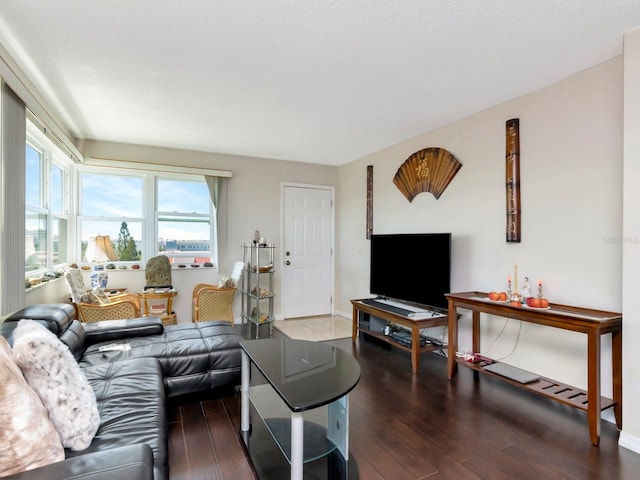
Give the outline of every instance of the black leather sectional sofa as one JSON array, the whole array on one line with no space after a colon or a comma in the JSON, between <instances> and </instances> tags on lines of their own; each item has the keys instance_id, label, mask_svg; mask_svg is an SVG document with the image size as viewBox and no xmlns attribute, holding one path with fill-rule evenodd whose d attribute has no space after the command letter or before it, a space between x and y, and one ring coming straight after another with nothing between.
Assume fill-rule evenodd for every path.
<instances>
[{"instance_id":1,"label":"black leather sectional sofa","mask_svg":"<svg viewBox=\"0 0 640 480\"><path fill-rule=\"evenodd\" d=\"M0 325L0 333L11 342L11 333L22 318L37 320L58 336L70 349L95 392L101 420L97 433L88 449L81 451L66 450L64 461L11 476L6 478L27 480L81 478L86 479L149 479L162 480L168 478L168 427L166 405L168 398L239 385L241 365L240 336L228 322L218 321L163 326L159 318L151 317L84 324L76 320L73 306L65 304L31 305L6 317Z\"/></svg>"}]
</instances>

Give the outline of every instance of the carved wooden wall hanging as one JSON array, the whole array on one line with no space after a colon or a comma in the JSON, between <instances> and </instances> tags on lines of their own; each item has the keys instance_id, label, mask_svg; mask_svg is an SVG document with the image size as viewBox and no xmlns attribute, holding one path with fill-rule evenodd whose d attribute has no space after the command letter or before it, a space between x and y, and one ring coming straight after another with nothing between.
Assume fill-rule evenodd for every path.
<instances>
[{"instance_id":1,"label":"carved wooden wall hanging","mask_svg":"<svg viewBox=\"0 0 640 480\"><path fill-rule=\"evenodd\" d=\"M520 191L520 155L519 132L519 119L511 119L506 121L506 242L521 242L521 214Z\"/></svg>"},{"instance_id":2,"label":"carved wooden wall hanging","mask_svg":"<svg viewBox=\"0 0 640 480\"><path fill-rule=\"evenodd\" d=\"M366 238L370 240L373 230L373 165L369 165L367 168L367 182L366 186L367 190L366 199Z\"/></svg>"},{"instance_id":3,"label":"carved wooden wall hanging","mask_svg":"<svg viewBox=\"0 0 640 480\"><path fill-rule=\"evenodd\" d=\"M432 147L421 150L411 155L400 167L394 177L393 182L397 187L410 202L421 192L431 192L437 200L456 174L462 165L450 152L445 149Z\"/></svg>"}]
</instances>

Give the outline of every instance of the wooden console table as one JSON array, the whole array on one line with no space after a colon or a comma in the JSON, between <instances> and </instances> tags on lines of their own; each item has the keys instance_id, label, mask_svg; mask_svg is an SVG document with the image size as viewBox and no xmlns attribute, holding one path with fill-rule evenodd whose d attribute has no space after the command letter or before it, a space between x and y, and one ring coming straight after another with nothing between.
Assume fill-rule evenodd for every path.
<instances>
[{"instance_id":1,"label":"wooden console table","mask_svg":"<svg viewBox=\"0 0 640 480\"><path fill-rule=\"evenodd\" d=\"M353 308L352 319L352 341L355 342L359 327L359 311L368 316L372 315L394 324L402 325L411 329L411 347L406 346L380 333L365 329L359 329L362 332L411 353L412 369L413 373L418 373L419 369L419 359L422 352L434 351L444 347L432 345L420 346L420 330L424 328L429 328L439 326L446 326L448 321L445 313L439 316L430 318L413 318L396 313L364 303L363 300L351 300Z\"/></svg>"},{"instance_id":2,"label":"wooden console table","mask_svg":"<svg viewBox=\"0 0 640 480\"><path fill-rule=\"evenodd\" d=\"M451 293L446 295L449 307L448 332L448 377L450 381L455 374L457 364L461 364L480 372L500 378L512 384L546 397L587 412L590 437L593 445L599 445L602 410L613 407L617 428L622 429L622 315L618 313L556 304L551 304L549 309L538 309L521 306L512 306L504 302L495 302L488 299L487 293L475 292ZM494 315L586 334L587 338L588 370L587 391L582 390L542 377L532 383L522 384L501 376L486 371L479 365L457 358L458 344L458 308L472 310L473 352L480 352L480 313ZM601 396L601 336L611 333L613 400Z\"/></svg>"}]
</instances>

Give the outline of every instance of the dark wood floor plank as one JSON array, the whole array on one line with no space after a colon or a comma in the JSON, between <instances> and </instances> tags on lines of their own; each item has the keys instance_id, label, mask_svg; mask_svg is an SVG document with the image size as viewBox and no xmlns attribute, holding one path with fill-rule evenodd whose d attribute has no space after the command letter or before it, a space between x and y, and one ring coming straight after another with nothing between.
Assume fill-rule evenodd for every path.
<instances>
[{"instance_id":1,"label":"dark wood floor plank","mask_svg":"<svg viewBox=\"0 0 640 480\"><path fill-rule=\"evenodd\" d=\"M482 375L476 380L472 372L462 366L453 381L446 380L446 358L431 354L421 356L419 374L411 374L411 358L406 352L360 339L353 344L349 338L329 342L353 354L359 361L362 371L360 382L350 394L350 453L362 480L462 480L543 479L637 480L640 469L640 455L618 446L619 433L613 424L603 422L600 447L591 446L585 413L513 387L497 379ZM240 396L237 390L181 402L170 414L170 480L205 479L235 480L256 478L239 440Z\"/></svg>"},{"instance_id":2,"label":"dark wood floor plank","mask_svg":"<svg viewBox=\"0 0 640 480\"><path fill-rule=\"evenodd\" d=\"M486 460L478 457L476 457L471 460L464 462L464 466L478 477L482 479L499 480L512 480L516 479L521 480L522 477L516 476L503 472L498 464L493 463L491 458Z\"/></svg>"},{"instance_id":3,"label":"dark wood floor plank","mask_svg":"<svg viewBox=\"0 0 640 480\"><path fill-rule=\"evenodd\" d=\"M187 455L183 427L180 415L180 410L178 406L170 407L170 413L169 418L173 419L169 424L168 428L169 442L169 477L173 480L191 480L190 471L187 459Z\"/></svg>"},{"instance_id":4,"label":"dark wood floor plank","mask_svg":"<svg viewBox=\"0 0 640 480\"><path fill-rule=\"evenodd\" d=\"M203 400L201 403L203 410L204 415L207 416L216 414L225 413L224 406L223 402L221 398L216 398L212 399Z\"/></svg>"},{"instance_id":5,"label":"dark wood floor plank","mask_svg":"<svg viewBox=\"0 0 640 480\"><path fill-rule=\"evenodd\" d=\"M186 449L191 479L194 480L223 480L218 467L216 458L201 404L199 403L189 403L180 407L180 411L183 425Z\"/></svg>"},{"instance_id":6,"label":"dark wood floor plank","mask_svg":"<svg viewBox=\"0 0 640 480\"><path fill-rule=\"evenodd\" d=\"M471 472L460 462L451 457L446 450L438 440L439 436L434 438L433 431L426 430L422 430L419 423L414 423L408 424L396 418L392 418L382 422L382 426L390 431L394 432L404 440L409 447L424 457L431 465L437 469L437 472L445 476L441 478L462 478L478 480L479 478ZM468 457L473 458L476 454L470 453Z\"/></svg>"},{"instance_id":7,"label":"dark wood floor plank","mask_svg":"<svg viewBox=\"0 0 640 480\"><path fill-rule=\"evenodd\" d=\"M383 478L393 478L411 480L423 478L436 472L435 468L414 452L408 449L405 443L391 432L382 428L375 421L368 424L350 428L350 440L354 446L358 444L358 448L354 448L358 455L366 459Z\"/></svg>"},{"instance_id":8,"label":"dark wood floor plank","mask_svg":"<svg viewBox=\"0 0 640 480\"><path fill-rule=\"evenodd\" d=\"M536 469L544 469L547 473L544 474L543 478L574 478L578 479L589 478L599 478L598 473L584 465L572 460L558 452L552 452L547 449L543 453L534 447L529 446L526 448L516 445L503 450L504 454L509 456L520 467L529 464L535 466Z\"/></svg>"},{"instance_id":9,"label":"dark wood floor plank","mask_svg":"<svg viewBox=\"0 0 640 480\"><path fill-rule=\"evenodd\" d=\"M358 470L359 478L363 480L384 480L384 479L367 460L352 449L351 448L350 455L355 461Z\"/></svg>"},{"instance_id":10,"label":"dark wood floor plank","mask_svg":"<svg viewBox=\"0 0 640 480\"><path fill-rule=\"evenodd\" d=\"M218 461L218 466L221 474L221 478L243 480L254 480L255 476L247 461L236 430L233 425L227 414L223 408L222 413L207 415L206 419L213 445L214 450Z\"/></svg>"}]
</instances>

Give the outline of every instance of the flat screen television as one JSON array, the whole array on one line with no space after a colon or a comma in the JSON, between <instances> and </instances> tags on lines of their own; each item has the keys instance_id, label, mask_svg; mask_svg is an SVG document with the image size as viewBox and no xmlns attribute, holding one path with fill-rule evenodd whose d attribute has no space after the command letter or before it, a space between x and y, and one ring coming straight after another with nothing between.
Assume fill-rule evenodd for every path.
<instances>
[{"instance_id":1,"label":"flat screen television","mask_svg":"<svg viewBox=\"0 0 640 480\"><path fill-rule=\"evenodd\" d=\"M402 301L403 300L446 309L448 305L444 294L450 292L451 258L451 233L426 233L422 234L371 234L370 281L370 293L374 295Z\"/></svg>"}]
</instances>

